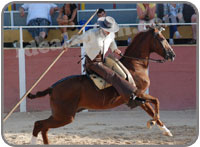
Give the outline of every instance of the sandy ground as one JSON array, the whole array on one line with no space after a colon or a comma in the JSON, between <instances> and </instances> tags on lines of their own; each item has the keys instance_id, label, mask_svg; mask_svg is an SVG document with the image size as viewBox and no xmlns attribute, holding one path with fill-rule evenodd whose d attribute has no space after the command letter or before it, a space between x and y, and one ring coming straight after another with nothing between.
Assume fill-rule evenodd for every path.
<instances>
[{"instance_id":1,"label":"sandy ground","mask_svg":"<svg viewBox=\"0 0 200 147\"><path fill-rule=\"evenodd\" d=\"M138 108L132 111L121 111L87 112L82 112L77 114L74 122L70 124L60 128L54 129L50 129L48 134L49 138L50 144L69 145L136 145L162 145L160 144L169 145L190 145L195 142L198 133L197 116L195 110L171 111L161 111L161 119L165 124L171 131L174 136L170 137L164 136L157 126L155 126L151 129L147 129L146 122L151 118L142 110ZM9 144L16 145L20 145L29 144L32 134L33 125L35 121L48 118L50 114L49 110L44 112L18 113L14 113L6 122L3 126L3 132L4 138ZM40 133L38 139L38 144L43 144L42 139Z\"/></svg>"}]
</instances>

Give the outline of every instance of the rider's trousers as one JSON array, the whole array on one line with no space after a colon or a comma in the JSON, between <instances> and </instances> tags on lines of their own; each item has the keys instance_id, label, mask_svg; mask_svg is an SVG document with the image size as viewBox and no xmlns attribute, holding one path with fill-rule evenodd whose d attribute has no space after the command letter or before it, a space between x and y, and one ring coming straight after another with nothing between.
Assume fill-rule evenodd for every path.
<instances>
[{"instance_id":1,"label":"rider's trousers","mask_svg":"<svg viewBox=\"0 0 200 147\"><path fill-rule=\"evenodd\" d=\"M113 84L112 85L122 97L125 101L126 102L128 102L131 96L133 96L137 88L124 79L119 76L121 75L119 75L115 72L103 64L102 60L103 59L99 56L92 61L86 55L86 64L85 62L86 71L92 71L96 73L100 76L107 82L111 84Z\"/></svg>"}]
</instances>

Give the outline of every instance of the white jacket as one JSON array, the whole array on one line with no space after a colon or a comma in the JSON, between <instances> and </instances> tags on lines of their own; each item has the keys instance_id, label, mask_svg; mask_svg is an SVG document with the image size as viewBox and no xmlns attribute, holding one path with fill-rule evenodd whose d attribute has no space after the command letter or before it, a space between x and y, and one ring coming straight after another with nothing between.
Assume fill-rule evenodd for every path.
<instances>
[{"instance_id":1,"label":"white jacket","mask_svg":"<svg viewBox=\"0 0 200 147\"><path fill-rule=\"evenodd\" d=\"M110 47L112 51L112 52L117 49L117 46L114 39L115 38L115 34L113 33L108 34L110 35L105 36L102 30L103 29L97 28L93 29L92 29L83 34L72 39L68 41L69 45L72 46L81 43L83 43L83 46L85 49L87 55L92 61L101 51L101 54L105 55L109 48Z\"/></svg>"}]
</instances>

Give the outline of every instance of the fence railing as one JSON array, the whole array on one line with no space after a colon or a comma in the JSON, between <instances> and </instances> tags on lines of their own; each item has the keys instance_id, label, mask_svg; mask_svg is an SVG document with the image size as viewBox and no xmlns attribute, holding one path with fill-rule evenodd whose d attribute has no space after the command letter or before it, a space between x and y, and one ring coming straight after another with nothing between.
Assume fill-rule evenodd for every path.
<instances>
[{"instance_id":1,"label":"fence railing","mask_svg":"<svg viewBox=\"0 0 200 147\"><path fill-rule=\"evenodd\" d=\"M57 28L70 27L68 28L73 27L71 28L75 27L79 28L77 27L81 27L84 25L53 25L49 26L3 26L3 28L11 28L9 29L13 28L17 29L16 28L20 29L18 28L22 27L23 29L32 28ZM174 25L197 25L197 23L159 23L159 25L163 25L167 26ZM152 23L143 23L145 24L137 23L133 23L131 24L117 24L121 27L127 27L132 26L147 25L152 25ZM87 25L87 27L94 27L99 25Z\"/></svg>"},{"instance_id":2,"label":"fence railing","mask_svg":"<svg viewBox=\"0 0 200 147\"><path fill-rule=\"evenodd\" d=\"M19 39L20 47L21 48L23 48L23 29L34 28L57 28L55 29L60 28L66 27L69 28L73 27L80 28L84 25L52 25L50 26L3 26L4 29L19 29L19 33L20 41ZM164 26L177 25L183 25L181 26L185 25L183 26L193 25L197 25L197 23L161 23L159 24ZM150 23L141 24L139 23L136 23L132 24L119 24L120 27L126 27L126 28L142 25L153 25ZM99 25L87 25L87 27L96 27ZM122 33L121 36L123 36Z\"/></svg>"},{"instance_id":3,"label":"fence railing","mask_svg":"<svg viewBox=\"0 0 200 147\"><path fill-rule=\"evenodd\" d=\"M20 47L18 48L24 48L23 45L23 29L34 28L57 28L55 29L59 28L68 27L68 28L73 27L80 28L84 25L61 25L63 26L57 25L53 25L49 26L3 26L4 29L19 29L19 39L20 37L19 41ZM176 25L180 25L178 26L183 25L181 26L185 25L183 26L193 25L197 25L197 23L161 23L159 24L165 26ZM142 25L153 25L150 23L141 24L139 23L136 23L132 24L119 24L120 27L126 27L128 29L130 27L132 27ZM96 27L99 25L87 25L87 27ZM117 35L123 36L123 34L119 34ZM32 46L30 49L34 49ZM126 30L129 31L131 30ZM57 48L59 48L58 46ZM27 47L26 49L28 49ZM35 49L37 49L36 47Z\"/></svg>"}]
</instances>

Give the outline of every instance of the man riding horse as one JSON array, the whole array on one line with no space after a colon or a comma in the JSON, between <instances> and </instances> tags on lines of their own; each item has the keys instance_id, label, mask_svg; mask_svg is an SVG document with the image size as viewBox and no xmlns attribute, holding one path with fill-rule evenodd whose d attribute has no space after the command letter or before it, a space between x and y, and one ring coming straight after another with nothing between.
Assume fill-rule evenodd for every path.
<instances>
[{"instance_id":1,"label":"man riding horse","mask_svg":"<svg viewBox=\"0 0 200 147\"><path fill-rule=\"evenodd\" d=\"M104 59L105 55L109 48L110 47L112 51L113 52L119 55L121 55L121 51L118 49L114 39L115 37L115 33L118 32L119 28L118 24L116 22L113 17L107 16L106 17L102 17L98 19L97 23L98 23L100 27L98 28L92 29L83 34L65 42L64 47L66 49L72 46L80 43L84 43L84 47L86 51L86 60L85 65L87 73L88 72L94 72L101 76L104 79L113 86L122 97L126 104L130 101L128 100L133 100L135 104L135 106L139 105L143 102L137 98L136 99L135 93L137 89L135 83L133 84L129 83L128 81L124 79L118 74L106 66L104 64Z\"/></svg>"}]
</instances>

